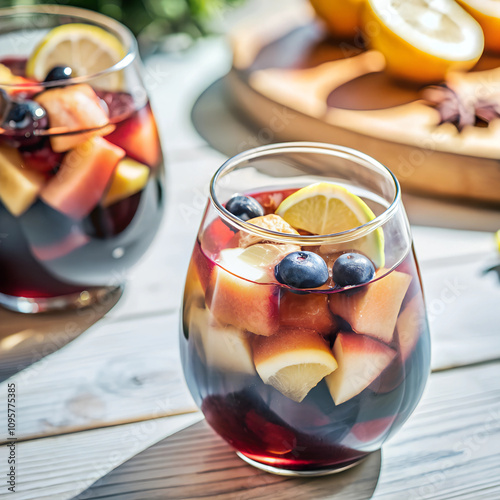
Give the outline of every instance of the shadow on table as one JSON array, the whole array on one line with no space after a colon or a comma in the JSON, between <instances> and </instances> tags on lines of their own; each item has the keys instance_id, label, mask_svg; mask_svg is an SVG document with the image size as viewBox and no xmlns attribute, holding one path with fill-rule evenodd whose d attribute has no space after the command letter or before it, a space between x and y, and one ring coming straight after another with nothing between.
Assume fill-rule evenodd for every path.
<instances>
[{"instance_id":1,"label":"shadow on table","mask_svg":"<svg viewBox=\"0 0 500 500\"><path fill-rule=\"evenodd\" d=\"M249 466L236 456L233 450L202 421L169 437L132 458L99 480L87 490L73 500L103 499L111 497L123 500L148 500L212 498L232 500L243 500L259 498L278 500L293 497L311 500L318 499L367 500L371 498L377 484L381 465L381 452L374 453L358 466L339 474L307 479L286 477L269 474Z\"/></svg>"},{"instance_id":2,"label":"shadow on table","mask_svg":"<svg viewBox=\"0 0 500 500\"><path fill-rule=\"evenodd\" d=\"M231 92L228 86L228 77L217 81L203 92L193 107L191 116L193 124L198 132L210 145L228 156L232 156L248 149L262 145L282 141L281 137L270 128L259 128L250 122L248 118L238 111L230 99ZM461 203L408 193L404 193L403 199L411 224L481 231L497 231L500 227L500 210L485 206L469 203ZM331 142L336 142L333 136Z\"/></svg>"},{"instance_id":3,"label":"shadow on table","mask_svg":"<svg viewBox=\"0 0 500 500\"><path fill-rule=\"evenodd\" d=\"M77 337L105 315L118 301L122 293L120 288L106 296L106 299L84 309L53 313L27 314L15 313L0 307L0 383L34 363L62 348Z\"/></svg>"}]
</instances>

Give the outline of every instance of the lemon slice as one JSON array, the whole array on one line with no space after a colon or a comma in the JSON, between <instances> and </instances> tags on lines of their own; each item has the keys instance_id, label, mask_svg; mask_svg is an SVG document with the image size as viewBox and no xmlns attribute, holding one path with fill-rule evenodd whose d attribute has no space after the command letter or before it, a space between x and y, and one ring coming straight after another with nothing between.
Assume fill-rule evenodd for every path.
<instances>
[{"instance_id":1,"label":"lemon slice","mask_svg":"<svg viewBox=\"0 0 500 500\"><path fill-rule=\"evenodd\" d=\"M500 2L497 0L456 0L460 5L475 18L482 27L485 39L485 47L486 49L498 52L500 51Z\"/></svg>"},{"instance_id":2,"label":"lemon slice","mask_svg":"<svg viewBox=\"0 0 500 500\"><path fill-rule=\"evenodd\" d=\"M375 215L365 202L345 188L337 184L326 182L320 182L300 189L285 199L275 212L296 229L301 229L317 235L324 235L337 233L356 228L374 219ZM333 251L347 248L359 251L368 256L379 268L384 266L385 262L384 253L384 236L382 228L378 228L367 236L344 244L346 247L331 249Z\"/></svg>"},{"instance_id":3,"label":"lemon slice","mask_svg":"<svg viewBox=\"0 0 500 500\"><path fill-rule=\"evenodd\" d=\"M367 0L363 15L362 25L371 47L382 52L386 59L386 70L397 77L422 83L443 80L448 72L466 70L472 68L481 55L484 47L484 36L478 23L453 0Z\"/></svg>"},{"instance_id":4,"label":"lemon slice","mask_svg":"<svg viewBox=\"0 0 500 500\"><path fill-rule=\"evenodd\" d=\"M254 359L256 370L264 383L272 386L288 398L300 403L309 392L313 388L326 376L332 373L338 366L334 357L326 343L315 331L302 329L288 329L267 337L256 337L253 345Z\"/></svg>"},{"instance_id":5,"label":"lemon slice","mask_svg":"<svg viewBox=\"0 0 500 500\"><path fill-rule=\"evenodd\" d=\"M103 29L93 25L73 23L60 26L49 31L36 47L27 62L26 69L26 75L42 82L50 70L56 66L70 66L76 76L89 76L102 71L114 65L126 55L125 49L117 38ZM118 90L121 86L123 78L121 72L113 72L108 75L98 78L98 86L111 90Z\"/></svg>"}]
</instances>

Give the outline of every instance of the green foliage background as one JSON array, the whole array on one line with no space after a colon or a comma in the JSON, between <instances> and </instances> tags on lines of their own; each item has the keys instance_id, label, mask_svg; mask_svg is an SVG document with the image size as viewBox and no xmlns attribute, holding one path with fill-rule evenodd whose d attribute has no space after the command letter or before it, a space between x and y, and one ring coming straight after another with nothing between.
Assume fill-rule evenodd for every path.
<instances>
[{"instance_id":1,"label":"green foliage background","mask_svg":"<svg viewBox=\"0 0 500 500\"><path fill-rule=\"evenodd\" d=\"M215 17L225 8L240 4L244 0L50 0L46 1L28 0L0 0L0 6L4 7L18 5L25 5L41 3L51 3L61 5L70 5L94 10L115 18L129 27L135 35L144 39L147 44L155 40L160 40L163 36L174 33L185 33L194 39L210 32L209 21Z\"/></svg>"}]
</instances>

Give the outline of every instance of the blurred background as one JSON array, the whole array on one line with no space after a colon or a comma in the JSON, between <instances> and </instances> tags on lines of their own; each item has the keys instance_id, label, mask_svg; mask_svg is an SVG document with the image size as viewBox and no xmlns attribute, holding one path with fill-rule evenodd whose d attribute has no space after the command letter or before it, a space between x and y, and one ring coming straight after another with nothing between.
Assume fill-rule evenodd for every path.
<instances>
[{"instance_id":1,"label":"blurred background","mask_svg":"<svg viewBox=\"0 0 500 500\"><path fill-rule=\"evenodd\" d=\"M115 18L129 27L138 39L142 57L158 51L168 51L177 50L189 47L196 38L222 31L221 21L223 14L234 7L242 4L245 0L66 0L55 2L20 0L0 0L0 7L54 3L90 9Z\"/></svg>"}]
</instances>

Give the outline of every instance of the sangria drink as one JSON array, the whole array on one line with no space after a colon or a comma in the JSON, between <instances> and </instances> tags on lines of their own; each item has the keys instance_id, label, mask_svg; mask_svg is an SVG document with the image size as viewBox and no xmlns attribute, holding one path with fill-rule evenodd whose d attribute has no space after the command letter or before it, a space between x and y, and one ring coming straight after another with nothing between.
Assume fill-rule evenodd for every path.
<instances>
[{"instance_id":1,"label":"sangria drink","mask_svg":"<svg viewBox=\"0 0 500 500\"><path fill-rule=\"evenodd\" d=\"M0 10L0 284L0 305L24 312L37 312L61 308L86 306L122 284L128 268L136 262L149 246L157 230L163 211L163 161L156 124L140 76L141 68L135 39L128 29L112 19L86 10L54 6L41 6Z\"/></svg>"},{"instance_id":2,"label":"sangria drink","mask_svg":"<svg viewBox=\"0 0 500 500\"><path fill-rule=\"evenodd\" d=\"M430 344L421 281L397 181L387 168L363 154L350 149L315 143L291 143L264 147L241 154L221 167L212 180L210 198L192 254L184 295L181 334L181 352L186 379L191 392L212 428L237 450L240 457L255 466L271 472L292 475L320 475L342 470L355 464L379 447L404 424L420 400L430 369Z\"/></svg>"}]
</instances>

